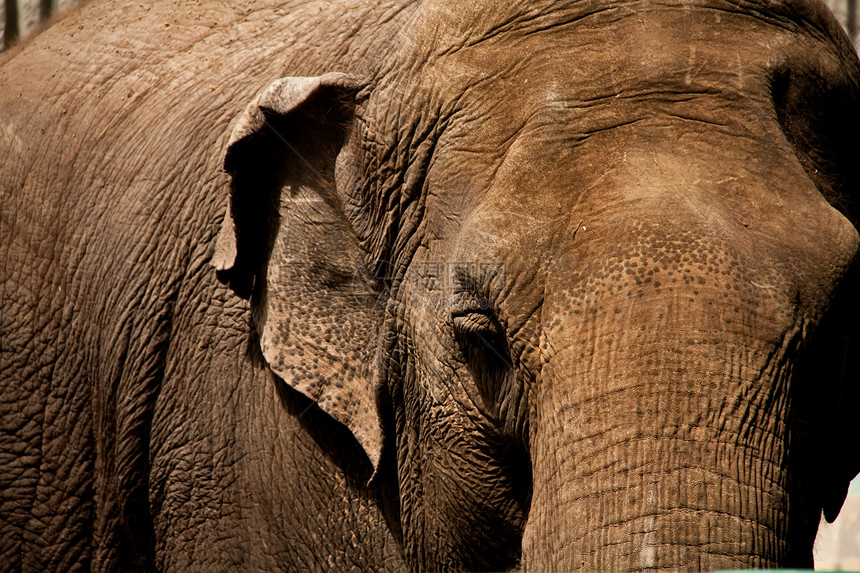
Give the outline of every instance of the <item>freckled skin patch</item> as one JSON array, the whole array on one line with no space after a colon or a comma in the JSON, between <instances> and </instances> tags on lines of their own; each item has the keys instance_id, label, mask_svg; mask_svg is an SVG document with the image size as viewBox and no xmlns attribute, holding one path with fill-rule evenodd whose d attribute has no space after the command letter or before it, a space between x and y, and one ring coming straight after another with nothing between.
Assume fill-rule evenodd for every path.
<instances>
[{"instance_id":1,"label":"freckled skin patch","mask_svg":"<svg viewBox=\"0 0 860 573\"><path fill-rule=\"evenodd\" d=\"M548 505L569 507L579 518L572 531L549 528L550 521L527 526L524 549L552 538L584 557L587 569L616 568L620 564L665 563L688 559L714 566L724 558L715 538L690 552L660 550L661 544L689 529L711 511L723 511L728 499L742 499L755 484L733 484L738 469L780 475L782 489L763 498L777 511L765 520L750 509L740 509L732 527L745 530L744 521L784 532L785 542L756 556L757 562L809 561L809 553L793 553L793 548L811 542L816 527L796 514L814 516L820 511L814 493L790 476L801 476L822 446L797 442L790 466L780 434L804 428L822 414L790 400L809 391L811 380L802 377L793 363L817 342L810 334L823 319L837 275L830 274L856 246L823 227L818 245L790 235L756 234L743 227L723 228L719 234L673 207L671 201L648 201L638 213L591 219L591 233L577 234L574 244L554 245L555 264L549 267L543 310L542 385L547 412L533 440L549 460L550 474L536 472L535 497ZM594 550L606 536L618 532L633 540L641 530L656 531L653 551L642 555L634 544L612 557ZM633 492L626 510L617 505L615 486ZM579 483L575 497L565 498L564 479ZM695 510L687 526L683 514L672 514L678 506ZM676 493L698 483L698 499ZM624 525L608 527L619 511L627 515ZM784 502L788 495L796 501L792 518ZM569 446L564 456L557 456L559 439ZM545 566L563 566L564 561L540 561ZM648 202L662 204L662 210L648 210ZM752 527L743 535L761 536Z\"/></svg>"}]
</instances>

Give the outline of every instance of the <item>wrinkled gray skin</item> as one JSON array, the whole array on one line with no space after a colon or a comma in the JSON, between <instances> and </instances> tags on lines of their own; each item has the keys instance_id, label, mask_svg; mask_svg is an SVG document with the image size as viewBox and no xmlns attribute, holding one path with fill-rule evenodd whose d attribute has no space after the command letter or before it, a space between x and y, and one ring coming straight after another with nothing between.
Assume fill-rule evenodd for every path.
<instances>
[{"instance_id":1,"label":"wrinkled gray skin","mask_svg":"<svg viewBox=\"0 0 860 573\"><path fill-rule=\"evenodd\" d=\"M708 0L582 1L551 5L431 1L416 4L159 2L149 7L94 0L29 44L6 55L0 68L0 301L0 465L0 561L24 570L155 568L173 570L435 569L626 570L810 566L819 515L834 519L859 463L856 441L858 233L851 221L860 178L851 138L860 128L860 63L823 4Z\"/></svg>"}]
</instances>

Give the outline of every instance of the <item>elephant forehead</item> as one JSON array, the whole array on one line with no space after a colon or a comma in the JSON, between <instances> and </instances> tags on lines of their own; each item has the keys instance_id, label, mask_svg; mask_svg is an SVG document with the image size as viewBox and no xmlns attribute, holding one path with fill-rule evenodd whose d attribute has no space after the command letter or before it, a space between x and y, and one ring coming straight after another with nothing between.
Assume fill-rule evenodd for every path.
<instances>
[{"instance_id":1,"label":"elephant forehead","mask_svg":"<svg viewBox=\"0 0 860 573\"><path fill-rule=\"evenodd\" d=\"M729 2L717 0L681 1L632 0L619 2L597 1L552 3L551 7L538 4L507 4L498 7L495 2L456 3L432 2L423 5L413 25L402 32L393 60L399 63L408 62L410 72L420 65L422 74L408 74L408 79L424 86L441 85L453 91L485 85L491 90L501 91L520 100L530 95L525 80L544 77L550 82L573 82L586 98L611 88L624 89L610 84L635 78L637 88L649 77L655 81L677 74L689 84L696 74L710 73L715 87L732 75L741 62L765 61L781 45L778 35L806 34L837 39L835 23L823 7L814 2L777 3ZM522 85L514 92L503 90L497 81L516 76ZM414 97L422 92L408 92Z\"/></svg>"},{"instance_id":2,"label":"elephant forehead","mask_svg":"<svg viewBox=\"0 0 860 573\"><path fill-rule=\"evenodd\" d=\"M530 26L516 20L494 35L476 41L465 35L454 42L449 31L424 41L418 36L405 43L416 53L400 54L399 61L418 59L406 72L384 76L367 113L376 129L370 139L380 139L378 155L385 158L392 147L409 154L420 152L422 141L439 138L433 154L438 178L447 167L461 181L474 180L473 189L486 187L487 177L504 164L506 177L529 172L530 150L541 137L554 154L592 135L643 121L666 117L681 117L703 125L727 124L725 128L743 132L758 128L746 112L766 107L770 98L769 61L784 39L768 24L716 10L637 12L608 8L584 20L560 11L545 15L531 15ZM729 34L726 19L744 23L744 34ZM665 45L665 35L677 35L672 46ZM443 179L437 189L457 186Z\"/></svg>"},{"instance_id":3,"label":"elephant forehead","mask_svg":"<svg viewBox=\"0 0 860 573\"><path fill-rule=\"evenodd\" d=\"M764 0L624 0L620 1L598 0L581 0L530 2L510 2L498 0L481 0L465 3L455 0L433 0L423 3L411 28L413 33L423 36L429 29L439 44L455 47L473 45L496 36L501 32L512 32L523 35L547 31L562 23L580 23L586 28L602 21L615 22L623 15L653 11L681 10L688 11L699 9L741 14L756 19L768 21L782 27L812 30L830 29L829 18L823 4L812 0L791 1L787 0L768 1Z\"/></svg>"},{"instance_id":4,"label":"elephant forehead","mask_svg":"<svg viewBox=\"0 0 860 573\"><path fill-rule=\"evenodd\" d=\"M538 115L546 122L570 123L582 134L611 128L655 114L672 113L714 123L733 116L718 106L702 106L702 98L722 97L733 103L764 103L770 98L772 69L786 59L786 50L802 36L815 37L819 47L839 41L835 23L817 3L768 4L766 8L753 2L696 1L698 2L638 1L624 2L577 2L553 4L551 11L538 5L498 5L483 1L453 10L446 2L424 5L413 26L404 31L389 61L396 71L383 77L378 96L382 125L391 125L391 117L416 122L415 116L431 118L447 131L476 135L469 144L473 149L492 149ZM418 138L430 127L417 127ZM402 142L403 125L397 131Z\"/></svg>"},{"instance_id":5,"label":"elephant forehead","mask_svg":"<svg viewBox=\"0 0 860 573\"><path fill-rule=\"evenodd\" d=\"M552 153L563 157L584 138L643 122L686 120L689 131L720 130L744 137L754 137L773 114L772 83L774 68L786 59L785 46L808 28L827 28L828 22L819 17L801 18L781 4L756 14L754 3L637 1L616 3L582 2L554 5L552 10L515 4L501 8L486 2L471 3L461 12L449 10L445 3L428 3L396 43L399 47L387 59L392 73L382 73L365 114L371 151L385 168L398 169L389 158L396 157L398 166L425 162L419 155L431 148L434 190L486 189L497 174L513 179L523 174L532 181L530 162L540 155L516 144L531 134L533 141L543 137ZM477 12L487 17L467 24ZM536 169L546 168L545 162L538 161Z\"/></svg>"},{"instance_id":6,"label":"elephant forehead","mask_svg":"<svg viewBox=\"0 0 860 573\"><path fill-rule=\"evenodd\" d=\"M715 199L719 208L731 213L729 226L765 222L764 210L785 191L785 217L766 224L777 242L782 234L813 220L816 224L807 244L821 242L819 231L835 220L800 167L774 116L770 82L772 67L786 56L781 52L790 36L815 31L826 40L830 25L811 3L773 4L766 10L752 2L579 2L553 4L553 11L537 5L512 4L501 7L480 0L457 12L441 1L424 5L411 26L396 43L394 65L407 67L381 77L367 108L368 137L385 175L369 181L421 183L424 240L435 253L443 243L447 260L507 261L509 276L528 276L535 258L545 256L553 245L567 245L567 239L595 228L589 219L604 216L603 205L618 206L617 220L659 215L661 200L686 197ZM629 203L651 195L653 212L641 213ZM776 170L781 164L800 185L792 188ZM804 259L822 260L804 245ZM804 208L801 213L790 199L802 196ZM406 166L406 175L391 173Z\"/></svg>"}]
</instances>

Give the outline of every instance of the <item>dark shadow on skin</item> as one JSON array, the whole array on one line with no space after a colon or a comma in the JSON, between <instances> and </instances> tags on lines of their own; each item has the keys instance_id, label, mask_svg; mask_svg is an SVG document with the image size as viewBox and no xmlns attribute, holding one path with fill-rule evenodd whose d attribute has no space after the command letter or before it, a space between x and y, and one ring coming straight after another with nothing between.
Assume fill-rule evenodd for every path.
<instances>
[{"instance_id":1,"label":"dark shadow on skin","mask_svg":"<svg viewBox=\"0 0 860 573\"><path fill-rule=\"evenodd\" d=\"M269 371L279 399L285 411L300 422L303 427L330 460L343 470L351 487L366 490L373 474L373 467L352 432L343 425L332 418L320 408L316 402L292 388L271 371L261 351L259 336L251 318L248 323L249 335L246 350L246 357L255 367ZM378 476L374 480L374 484L379 481Z\"/></svg>"},{"instance_id":2,"label":"dark shadow on skin","mask_svg":"<svg viewBox=\"0 0 860 573\"><path fill-rule=\"evenodd\" d=\"M343 469L350 486L365 490L372 475L373 468L367 456L362 454L361 446L350 431L319 408L315 402L291 388L277 376L273 377L278 396L286 412L298 420L327 456L339 467Z\"/></svg>"},{"instance_id":3,"label":"dark shadow on skin","mask_svg":"<svg viewBox=\"0 0 860 573\"><path fill-rule=\"evenodd\" d=\"M397 484L393 434L385 428L392 427L383 420L383 433L386 437L377 473L373 475L373 468L363 449L350 430L329 416L312 400L290 387L278 377L272 376L278 396L285 411L298 420L326 457L342 470L350 487L363 492L370 498L376 501L381 509L388 527L401 548L403 539L399 513L399 495ZM391 406L382 405L380 412L391 412Z\"/></svg>"},{"instance_id":4,"label":"dark shadow on skin","mask_svg":"<svg viewBox=\"0 0 860 573\"><path fill-rule=\"evenodd\" d=\"M793 62L779 67L773 72L771 80L771 95L779 123L787 139L794 148L803 167L824 198L857 227L860 222L860 207L855 189L860 176L860 165L856 160L856 135L860 129L860 113L853 107L858 87L848 82L830 82L815 69Z\"/></svg>"}]
</instances>

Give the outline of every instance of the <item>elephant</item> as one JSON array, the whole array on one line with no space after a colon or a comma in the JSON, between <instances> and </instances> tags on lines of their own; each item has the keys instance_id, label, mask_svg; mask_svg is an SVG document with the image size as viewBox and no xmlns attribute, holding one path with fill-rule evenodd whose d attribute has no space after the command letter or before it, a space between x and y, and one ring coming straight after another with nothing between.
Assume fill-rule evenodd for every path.
<instances>
[{"instance_id":1,"label":"elephant","mask_svg":"<svg viewBox=\"0 0 860 573\"><path fill-rule=\"evenodd\" d=\"M158 1L143 5L91 0L34 39L7 52L0 62L0 252L2 256L0 398L0 559L11 570L509 570L566 571L809 567L820 516L833 521L860 466L853 415L860 403L857 200L860 173L852 140L860 128L860 61L826 6L816 0L423 1Z\"/></svg>"}]
</instances>

